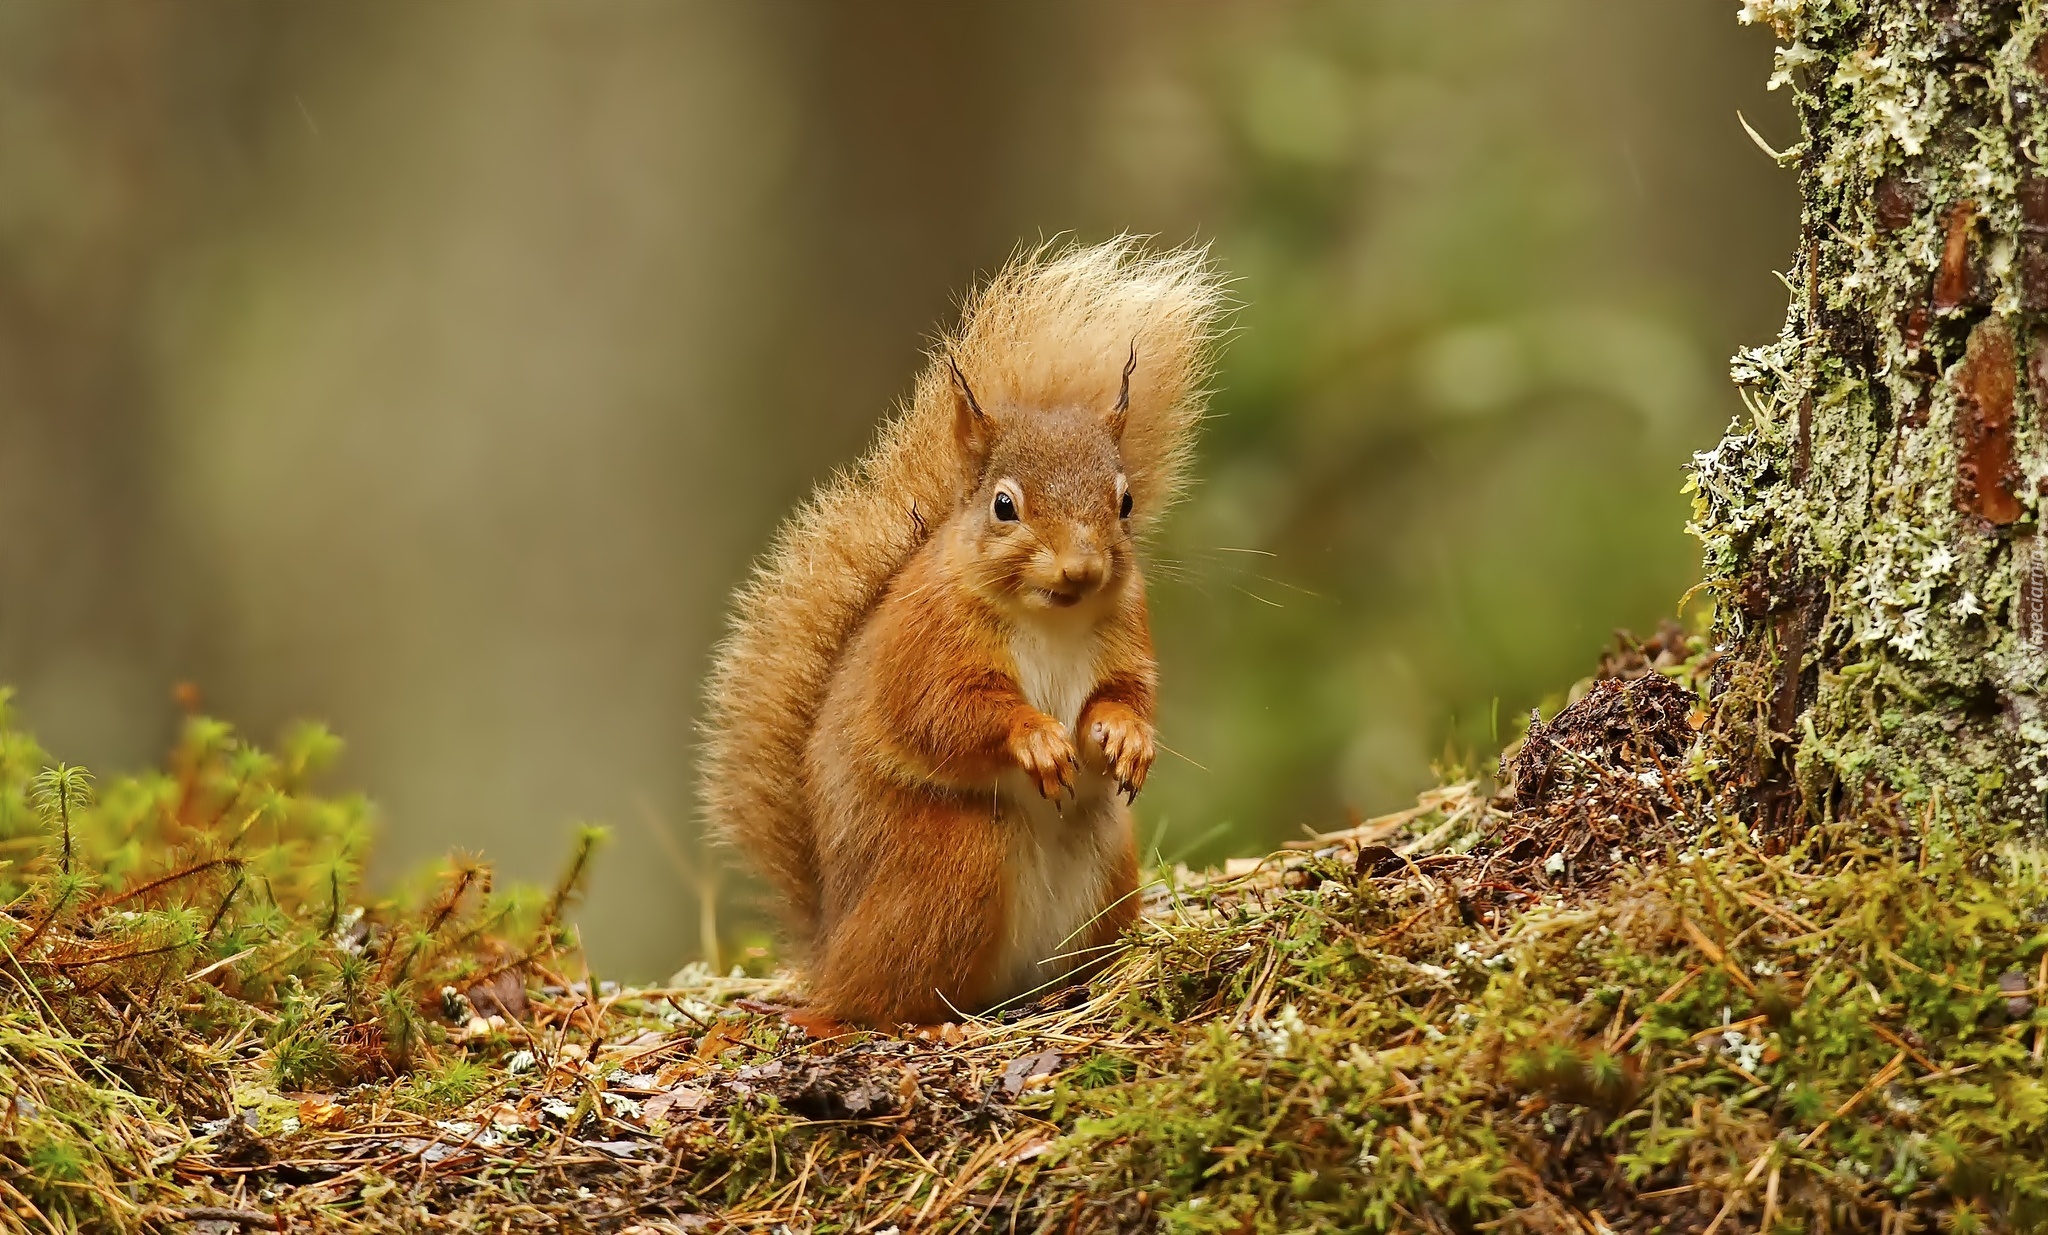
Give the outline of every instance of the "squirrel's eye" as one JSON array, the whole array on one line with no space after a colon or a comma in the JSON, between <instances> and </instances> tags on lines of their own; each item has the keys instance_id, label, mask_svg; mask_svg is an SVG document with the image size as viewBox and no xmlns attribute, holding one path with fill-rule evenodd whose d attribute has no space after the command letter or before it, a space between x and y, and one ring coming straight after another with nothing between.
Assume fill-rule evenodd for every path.
<instances>
[{"instance_id":1,"label":"squirrel's eye","mask_svg":"<svg viewBox=\"0 0 2048 1235\"><path fill-rule=\"evenodd\" d=\"M998 492L993 499L993 514L998 521L1011 522L1017 521L1019 517L1014 500L1008 492Z\"/></svg>"},{"instance_id":2,"label":"squirrel's eye","mask_svg":"<svg viewBox=\"0 0 2048 1235\"><path fill-rule=\"evenodd\" d=\"M1122 496L1119 509L1121 518L1129 518L1133 509L1133 499L1127 490Z\"/></svg>"}]
</instances>

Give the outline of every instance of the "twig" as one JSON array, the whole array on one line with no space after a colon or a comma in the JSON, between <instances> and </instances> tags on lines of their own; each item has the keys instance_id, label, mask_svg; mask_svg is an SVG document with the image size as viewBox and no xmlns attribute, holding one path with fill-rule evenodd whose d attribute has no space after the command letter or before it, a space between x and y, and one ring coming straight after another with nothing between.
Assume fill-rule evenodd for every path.
<instances>
[{"instance_id":1,"label":"twig","mask_svg":"<svg viewBox=\"0 0 2048 1235\"><path fill-rule=\"evenodd\" d=\"M2037 1027L2032 1053L2033 1060L2038 1064L2044 1059L2044 1048L2048 1048L2048 1024ZM2048 992L2048 952L2044 952L2040 960L2036 989L2036 1000L2048 998L2039 992Z\"/></svg>"},{"instance_id":2,"label":"twig","mask_svg":"<svg viewBox=\"0 0 2048 1235\"><path fill-rule=\"evenodd\" d=\"M1758 994L1755 984L1733 961L1725 950L1704 933L1689 917L1681 918L1681 927L1698 950L1710 960L1725 970L1753 998Z\"/></svg>"},{"instance_id":3,"label":"twig","mask_svg":"<svg viewBox=\"0 0 2048 1235\"><path fill-rule=\"evenodd\" d=\"M1823 1135L1833 1122L1849 1113L1871 1093L1891 1081L1904 1066L1908 1053L1903 1048L1858 1091L1838 1108L1829 1119L1824 1121L1799 1141L1799 1149L1806 1150Z\"/></svg>"},{"instance_id":4,"label":"twig","mask_svg":"<svg viewBox=\"0 0 2048 1235\"><path fill-rule=\"evenodd\" d=\"M1612 1049L1618 1052L1628 1045L1648 1021L1652 1008L1669 1002L1705 970L1701 967L1696 966L1691 968L1663 992L1658 995L1638 1018L1615 1043Z\"/></svg>"},{"instance_id":5,"label":"twig","mask_svg":"<svg viewBox=\"0 0 2048 1235\"><path fill-rule=\"evenodd\" d=\"M194 863L146 881L125 891L98 899L86 906L82 913L90 914L117 907L179 881L223 867L241 868L243 860L234 856L224 856Z\"/></svg>"},{"instance_id":6,"label":"twig","mask_svg":"<svg viewBox=\"0 0 2048 1235\"><path fill-rule=\"evenodd\" d=\"M1880 1037L1890 1044L1905 1052L1928 1073L1937 1073L1942 1070L1925 1056L1913 1048L1900 1036L1881 1024L1872 1021L1870 1028Z\"/></svg>"},{"instance_id":7,"label":"twig","mask_svg":"<svg viewBox=\"0 0 2048 1235\"><path fill-rule=\"evenodd\" d=\"M190 1222L210 1221L234 1223L243 1226L271 1230L281 1230L281 1224L276 1216L255 1210L215 1206L197 1206L171 1211L173 1221Z\"/></svg>"}]
</instances>

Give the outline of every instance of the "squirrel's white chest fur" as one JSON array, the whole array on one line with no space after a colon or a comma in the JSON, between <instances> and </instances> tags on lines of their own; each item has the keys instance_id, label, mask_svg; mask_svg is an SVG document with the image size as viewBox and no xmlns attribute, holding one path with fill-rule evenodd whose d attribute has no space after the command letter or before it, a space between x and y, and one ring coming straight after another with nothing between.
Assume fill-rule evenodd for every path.
<instances>
[{"instance_id":1,"label":"squirrel's white chest fur","mask_svg":"<svg viewBox=\"0 0 2048 1235\"><path fill-rule=\"evenodd\" d=\"M998 803L1009 831L1005 936L1002 956L995 969L1006 996L1017 996L1059 980L1079 965L1088 925L1100 911L1117 854L1123 818L1106 778L1087 769L1085 756L1073 794L1057 805L1043 798L1020 772L1003 778ZM1078 748L1088 739L1077 731L1079 714L1098 683L1098 642L1093 630L1083 624L1020 624L1009 645L1022 693L1031 704L1061 722Z\"/></svg>"},{"instance_id":2,"label":"squirrel's white chest fur","mask_svg":"<svg viewBox=\"0 0 2048 1235\"><path fill-rule=\"evenodd\" d=\"M1080 711L1096 685L1098 641L1095 632L1084 624L1019 623L1011 637L1009 650L1016 668L1018 682L1024 696L1035 707L1058 720L1078 742L1080 736L1074 733Z\"/></svg>"}]
</instances>

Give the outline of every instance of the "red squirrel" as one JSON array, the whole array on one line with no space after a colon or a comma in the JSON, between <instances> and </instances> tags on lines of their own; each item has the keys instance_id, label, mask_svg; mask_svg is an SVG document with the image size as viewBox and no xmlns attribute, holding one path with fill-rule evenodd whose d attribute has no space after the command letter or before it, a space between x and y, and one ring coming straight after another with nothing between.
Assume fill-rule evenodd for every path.
<instances>
[{"instance_id":1,"label":"red squirrel","mask_svg":"<svg viewBox=\"0 0 2048 1235\"><path fill-rule=\"evenodd\" d=\"M1020 999L1089 972L1138 913L1136 853L1129 811L1153 764L1156 678L1138 544L1178 490L1202 410L1224 296L1199 250L1150 253L1123 237L1097 246L1044 247L1017 257L971 298L955 333L941 342L912 399L853 470L826 485L792 518L743 590L711 678L703 788L713 829L748 855L779 889L815 1009L836 1020L879 1026L949 1021Z\"/></svg>"}]
</instances>

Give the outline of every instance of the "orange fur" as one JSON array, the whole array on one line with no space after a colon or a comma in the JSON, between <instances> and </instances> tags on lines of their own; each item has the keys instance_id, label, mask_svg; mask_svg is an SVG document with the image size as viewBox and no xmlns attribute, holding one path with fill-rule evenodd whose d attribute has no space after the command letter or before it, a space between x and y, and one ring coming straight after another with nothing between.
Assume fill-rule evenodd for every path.
<instances>
[{"instance_id":1,"label":"orange fur","mask_svg":"<svg viewBox=\"0 0 2048 1235\"><path fill-rule=\"evenodd\" d=\"M831 1015L872 1023L939 1020L1014 998L1082 968L1134 916L1135 858L1127 807L1151 766L1154 671L1136 541L1177 493L1201 407L1222 295L1198 251L1146 255L1128 237L1097 246L1039 250L1016 259L977 294L905 408L855 470L822 489L793 519L737 601L735 623L712 675L703 785L714 828L745 851L782 891L818 1004Z\"/></svg>"}]
</instances>

